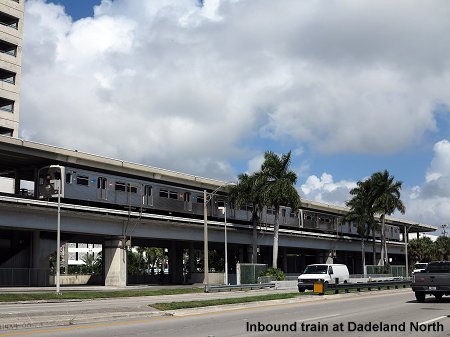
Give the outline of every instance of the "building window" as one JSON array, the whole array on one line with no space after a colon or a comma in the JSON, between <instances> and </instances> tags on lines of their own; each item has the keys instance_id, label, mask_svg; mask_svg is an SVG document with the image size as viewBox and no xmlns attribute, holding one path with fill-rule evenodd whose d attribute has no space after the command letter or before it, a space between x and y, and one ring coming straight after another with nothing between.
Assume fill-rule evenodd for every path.
<instances>
[{"instance_id":1,"label":"building window","mask_svg":"<svg viewBox=\"0 0 450 337\"><path fill-rule=\"evenodd\" d=\"M89 177L87 176L77 176L77 184L79 185L88 186L89 184Z\"/></svg>"},{"instance_id":2,"label":"building window","mask_svg":"<svg viewBox=\"0 0 450 337\"><path fill-rule=\"evenodd\" d=\"M6 128L2 127L0 127L0 135L2 135L12 137L13 135L13 129Z\"/></svg>"},{"instance_id":3,"label":"building window","mask_svg":"<svg viewBox=\"0 0 450 337\"><path fill-rule=\"evenodd\" d=\"M0 98L0 110L9 112L13 113L14 111L14 101L8 99L2 98Z\"/></svg>"},{"instance_id":4,"label":"building window","mask_svg":"<svg viewBox=\"0 0 450 337\"><path fill-rule=\"evenodd\" d=\"M2 69L0 69L0 81L1 81L12 84L14 85L15 83L16 73L12 72Z\"/></svg>"},{"instance_id":5,"label":"building window","mask_svg":"<svg viewBox=\"0 0 450 337\"><path fill-rule=\"evenodd\" d=\"M116 182L115 186L115 190L118 191L126 191L126 184L122 182Z\"/></svg>"},{"instance_id":6,"label":"building window","mask_svg":"<svg viewBox=\"0 0 450 337\"><path fill-rule=\"evenodd\" d=\"M0 24L5 26L10 27L17 30L18 29L18 25L19 19L15 17L2 12L0 12Z\"/></svg>"},{"instance_id":7,"label":"building window","mask_svg":"<svg viewBox=\"0 0 450 337\"><path fill-rule=\"evenodd\" d=\"M3 40L0 40L0 52L6 54L16 57L17 53L17 45L12 44Z\"/></svg>"}]
</instances>

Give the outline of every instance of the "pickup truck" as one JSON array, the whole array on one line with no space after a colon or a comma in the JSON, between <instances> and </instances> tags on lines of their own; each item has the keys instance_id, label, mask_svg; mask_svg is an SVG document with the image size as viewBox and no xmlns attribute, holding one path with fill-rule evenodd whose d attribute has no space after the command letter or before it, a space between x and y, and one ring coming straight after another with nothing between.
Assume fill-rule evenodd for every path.
<instances>
[{"instance_id":1,"label":"pickup truck","mask_svg":"<svg viewBox=\"0 0 450 337\"><path fill-rule=\"evenodd\" d=\"M437 301L440 301L444 295L450 295L450 261L441 261L437 262L430 262L424 271L418 272L413 275L413 280L411 285L412 289L415 293L415 296L418 302L424 302L425 300L426 294L433 295Z\"/></svg>"}]
</instances>

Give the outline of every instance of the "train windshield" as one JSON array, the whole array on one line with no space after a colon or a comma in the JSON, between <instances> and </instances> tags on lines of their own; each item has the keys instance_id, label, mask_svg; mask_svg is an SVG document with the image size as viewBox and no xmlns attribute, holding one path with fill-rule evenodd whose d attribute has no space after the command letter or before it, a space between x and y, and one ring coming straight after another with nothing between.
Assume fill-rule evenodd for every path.
<instances>
[{"instance_id":1,"label":"train windshield","mask_svg":"<svg viewBox=\"0 0 450 337\"><path fill-rule=\"evenodd\" d=\"M61 167L47 167L39 170L39 197L44 198L48 198L57 196L58 191L52 183L52 181L57 180L61 181Z\"/></svg>"}]
</instances>

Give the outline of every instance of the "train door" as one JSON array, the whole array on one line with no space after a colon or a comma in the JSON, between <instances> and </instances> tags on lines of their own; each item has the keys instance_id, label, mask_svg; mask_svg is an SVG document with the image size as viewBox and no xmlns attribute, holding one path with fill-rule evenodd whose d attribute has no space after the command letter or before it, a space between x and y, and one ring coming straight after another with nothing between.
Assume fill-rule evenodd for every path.
<instances>
[{"instance_id":1,"label":"train door","mask_svg":"<svg viewBox=\"0 0 450 337\"><path fill-rule=\"evenodd\" d=\"M103 200L107 200L107 178L103 177L98 177L97 182L97 195L98 199Z\"/></svg>"},{"instance_id":2,"label":"train door","mask_svg":"<svg viewBox=\"0 0 450 337\"><path fill-rule=\"evenodd\" d=\"M184 204L184 210L187 211L192 211L192 202L191 193L189 192L185 192L183 196Z\"/></svg>"},{"instance_id":3,"label":"train door","mask_svg":"<svg viewBox=\"0 0 450 337\"><path fill-rule=\"evenodd\" d=\"M153 199L152 186L150 185L144 185L143 201L143 205L146 206L153 206Z\"/></svg>"}]
</instances>

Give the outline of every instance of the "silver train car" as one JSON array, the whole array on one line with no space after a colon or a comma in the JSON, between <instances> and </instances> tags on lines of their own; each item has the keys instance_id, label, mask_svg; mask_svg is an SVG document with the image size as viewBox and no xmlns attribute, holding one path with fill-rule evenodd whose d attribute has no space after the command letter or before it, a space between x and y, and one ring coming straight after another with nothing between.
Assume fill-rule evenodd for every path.
<instances>
[{"instance_id":1,"label":"silver train car","mask_svg":"<svg viewBox=\"0 0 450 337\"><path fill-rule=\"evenodd\" d=\"M58 191L55 187L55 181L61 181L60 197L68 202L116 208L139 210L146 212L169 213L187 217L203 217L204 190L181 186L177 186L162 182L150 181L97 172L68 166L51 165L39 169L37 187L39 199L53 199L58 197ZM356 227L351 224L340 225L338 216L306 210L296 212L288 207L281 207L279 218L281 227L307 230L349 235L357 235ZM250 221L252 216L252 205L244 205L237 209L227 206L227 218L236 221ZM217 208L228 202L225 194L216 194L208 205L208 216L221 219L225 216ZM265 207L259 216L262 226L270 226L274 224L275 218L275 209ZM399 227L387 225L387 238L391 240L399 240Z\"/></svg>"}]
</instances>

